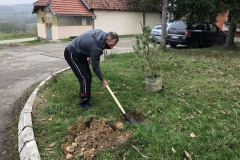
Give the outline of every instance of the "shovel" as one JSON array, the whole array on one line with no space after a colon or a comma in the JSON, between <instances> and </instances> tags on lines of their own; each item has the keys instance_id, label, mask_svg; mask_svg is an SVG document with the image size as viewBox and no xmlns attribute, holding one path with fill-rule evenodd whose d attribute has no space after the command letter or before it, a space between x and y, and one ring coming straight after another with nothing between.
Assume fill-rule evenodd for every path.
<instances>
[{"instance_id":1,"label":"shovel","mask_svg":"<svg viewBox=\"0 0 240 160\"><path fill-rule=\"evenodd\" d=\"M106 87L110 93L117 104L119 108L120 108L124 116L126 121L127 121L131 124L132 124L136 122L136 120L132 118L130 119L126 114L126 113L119 102L114 94L111 90L109 86L107 84Z\"/></svg>"}]
</instances>

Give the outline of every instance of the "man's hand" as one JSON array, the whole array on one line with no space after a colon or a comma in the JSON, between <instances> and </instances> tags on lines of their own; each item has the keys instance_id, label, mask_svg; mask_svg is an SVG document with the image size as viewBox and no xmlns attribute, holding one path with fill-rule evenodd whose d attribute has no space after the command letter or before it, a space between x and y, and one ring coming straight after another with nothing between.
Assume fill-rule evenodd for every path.
<instances>
[{"instance_id":1,"label":"man's hand","mask_svg":"<svg viewBox=\"0 0 240 160\"><path fill-rule=\"evenodd\" d=\"M108 85L108 82L104 80L102 80L101 83L103 87L107 87L105 86Z\"/></svg>"},{"instance_id":2,"label":"man's hand","mask_svg":"<svg viewBox=\"0 0 240 160\"><path fill-rule=\"evenodd\" d=\"M87 59L89 64L93 64L92 63L91 57L88 57Z\"/></svg>"}]
</instances>

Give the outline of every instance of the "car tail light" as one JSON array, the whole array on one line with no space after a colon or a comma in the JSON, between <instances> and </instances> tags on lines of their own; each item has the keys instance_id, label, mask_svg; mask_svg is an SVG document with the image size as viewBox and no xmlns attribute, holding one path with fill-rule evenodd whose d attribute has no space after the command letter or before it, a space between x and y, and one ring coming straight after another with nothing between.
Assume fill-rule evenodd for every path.
<instances>
[{"instance_id":1,"label":"car tail light","mask_svg":"<svg viewBox=\"0 0 240 160\"><path fill-rule=\"evenodd\" d=\"M186 29L185 34L187 37L191 37L191 33L188 29L187 31Z\"/></svg>"}]
</instances>

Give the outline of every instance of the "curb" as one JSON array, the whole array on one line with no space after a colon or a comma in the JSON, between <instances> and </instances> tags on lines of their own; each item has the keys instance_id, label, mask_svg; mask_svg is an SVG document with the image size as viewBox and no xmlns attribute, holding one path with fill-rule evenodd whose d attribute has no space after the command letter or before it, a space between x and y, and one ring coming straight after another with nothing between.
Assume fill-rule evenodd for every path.
<instances>
[{"instance_id":1,"label":"curb","mask_svg":"<svg viewBox=\"0 0 240 160\"><path fill-rule=\"evenodd\" d=\"M41 160L39 151L38 150L37 144L35 139L33 130L32 125L32 109L35 98L41 86L42 86L55 75L63 72L71 68L69 67L68 67L64 69L56 72L52 75L48 77L40 83L32 93L26 102L23 109L22 110L19 118L18 127L18 149L20 160L26 160L24 159L33 160Z\"/></svg>"}]
</instances>

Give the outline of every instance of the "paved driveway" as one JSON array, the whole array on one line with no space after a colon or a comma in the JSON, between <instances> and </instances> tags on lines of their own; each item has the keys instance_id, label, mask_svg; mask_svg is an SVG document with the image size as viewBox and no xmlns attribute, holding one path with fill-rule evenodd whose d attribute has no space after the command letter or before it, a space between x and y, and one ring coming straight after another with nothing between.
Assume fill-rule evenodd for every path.
<instances>
[{"instance_id":1,"label":"paved driveway","mask_svg":"<svg viewBox=\"0 0 240 160\"><path fill-rule=\"evenodd\" d=\"M0 159L8 154L7 150L9 141L8 140L7 130L15 117L17 116L19 109L20 99L23 95L25 91L33 85L37 84L55 72L68 67L68 65L65 61L63 55L64 49L68 43L59 43L52 44L54 43L31 46L20 46L8 45L2 49L0 49L0 105L0 146ZM132 46L135 42L134 38L122 38L114 49L108 51L108 53L123 53L133 51Z\"/></svg>"}]
</instances>

